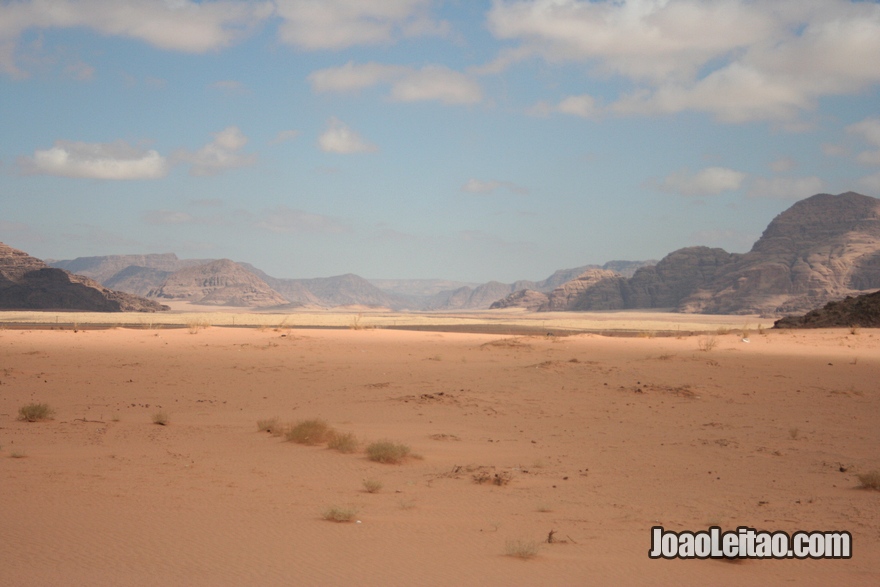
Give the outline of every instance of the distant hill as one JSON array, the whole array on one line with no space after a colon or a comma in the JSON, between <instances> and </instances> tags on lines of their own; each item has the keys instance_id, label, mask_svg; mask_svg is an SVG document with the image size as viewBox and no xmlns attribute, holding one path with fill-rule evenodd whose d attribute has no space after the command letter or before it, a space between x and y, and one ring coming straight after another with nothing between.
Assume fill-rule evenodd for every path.
<instances>
[{"instance_id":1,"label":"distant hill","mask_svg":"<svg viewBox=\"0 0 880 587\"><path fill-rule=\"evenodd\" d=\"M774 328L809 328L832 327L880 327L880 291L855 297L849 296L842 300L827 303L824 307L810 311L802 316L790 316L777 320L774 324Z\"/></svg>"},{"instance_id":2,"label":"distant hill","mask_svg":"<svg viewBox=\"0 0 880 587\"><path fill-rule=\"evenodd\" d=\"M289 302L265 282L244 267L228 259L223 259L179 270L167 276L161 286L148 292L147 296L163 299L188 301L196 304L253 307L260 307L282 305Z\"/></svg>"},{"instance_id":3,"label":"distant hill","mask_svg":"<svg viewBox=\"0 0 880 587\"><path fill-rule=\"evenodd\" d=\"M771 314L804 312L830 301L880 287L880 200L852 192L838 195L820 194L799 201L774 219L748 253L732 254L718 248L690 247L672 252L654 266L638 268L629 279L619 275L611 275L586 287L566 284L563 288L575 292L564 295L565 302L552 308L569 310L661 308L684 312L718 314Z\"/></svg>"},{"instance_id":4,"label":"distant hill","mask_svg":"<svg viewBox=\"0 0 880 587\"><path fill-rule=\"evenodd\" d=\"M544 280L538 281L519 280L511 284L505 284L495 281L488 282L475 287L466 286L436 294L426 305L427 310L487 309L497 302L516 292L527 290L540 293L547 293L591 270L608 270L613 266L628 274L642 267L655 263L657 261L612 261L602 266L596 265L588 265L575 268L558 270ZM541 298L530 294L528 297L516 296L516 303L509 299L501 307L533 307L536 300Z\"/></svg>"},{"instance_id":5,"label":"distant hill","mask_svg":"<svg viewBox=\"0 0 880 587\"><path fill-rule=\"evenodd\" d=\"M180 269L206 263L214 259L180 259L173 253L165 253L163 254L129 255L116 255L85 257L80 257L70 260L47 260L48 264L53 267L64 269L73 273L86 276L106 285L120 272L133 266L163 271L169 274Z\"/></svg>"},{"instance_id":6,"label":"distant hill","mask_svg":"<svg viewBox=\"0 0 880 587\"><path fill-rule=\"evenodd\" d=\"M164 310L168 307L135 295L108 289L88 277L73 274L63 269L50 267L43 261L0 242L0 309L53 310L73 310L107 312L129 311L152 312Z\"/></svg>"}]
</instances>

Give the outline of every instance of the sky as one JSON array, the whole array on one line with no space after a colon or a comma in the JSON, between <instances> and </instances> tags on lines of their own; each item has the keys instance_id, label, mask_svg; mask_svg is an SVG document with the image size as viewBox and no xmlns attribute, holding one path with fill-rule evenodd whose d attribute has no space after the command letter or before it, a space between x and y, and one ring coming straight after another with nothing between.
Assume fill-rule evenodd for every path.
<instances>
[{"instance_id":1,"label":"sky","mask_svg":"<svg viewBox=\"0 0 880 587\"><path fill-rule=\"evenodd\" d=\"M0 241L42 258L174 252L181 258L225 258L252 263L275 277L304 278L354 273L372 279L438 278L473 282L541 279L558 269L616 260L659 259L680 247L702 245L746 253L772 219L796 201L818 193L856 192L880 197L880 2L840 0L205 0L0 0Z\"/></svg>"}]
</instances>

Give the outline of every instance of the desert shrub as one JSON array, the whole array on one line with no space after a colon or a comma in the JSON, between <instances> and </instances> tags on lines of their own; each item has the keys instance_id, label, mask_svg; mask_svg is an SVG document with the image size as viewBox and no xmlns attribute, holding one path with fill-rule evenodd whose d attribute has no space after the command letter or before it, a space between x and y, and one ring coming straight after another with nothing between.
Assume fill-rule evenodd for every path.
<instances>
[{"instance_id":1,"label":"desert shrub","mask_svg":"<svg viewBox=\"0 0 880 587\"><path fill-rule=\"evenodd\" d=\"M19 410L19 419L29 422L34 422L42 420L50 419L54 412L46 403L33 403L21 407Z\"/></svg>"},{"instance_id":2,"label":"desert shrub","mask_svg":"<svg viewBox=\"0 0 880 587\"><path fill-rule=\"evenodd\" d=\"M328 447L337 451L348 454L356 452L359 446L359 442L353 433L332 433L328 441Z\"/></svg>"},{"instance_id":3,"label":"desert shrub","mask_svg":"<svg viewBox=\"0 0 880 587\"><path fill-rule=\"evenodd\" d=\"M698 343L698 347L700 351L708 352L714 349L717 345L717 339L711 335L703 336Z\"/></svg>"},{"instance_id":4,"label":"desert shrub","mask_svg":"<svg viewBox=\"0 0 880 587\"><path fill-rule=\"evenodd\" d=\"M880 471L876 470L867 473L858 475L858 478L861 484L861 487L869 489L880 490Z\"/></svg>"},{"instance_id":5,"label":"desert shrub","mask_svg":"<svg viewBox=\"0 0 880 587\"><path fill-rule=\"evenodd\" d=\"M334 434L332 428L328 425L326 421L319 419L313 419L309 420L304 420L299 422L286 431L285 436L288 441L306 445L317 445L328 441Z\"/></svg>"},{"instance_id":6,"label":"desert shrub","mask_svg":"<svg viewBox=\"0 0 880 587\"><path fill-rule=\"evenodd\" d=\"M207 328L210 326L210 322L206 319L193 319L188 321L186 325L190 334L197 334L199 330Z\"/></svg>"},{"instance_id":7,"label":"desert shrub","mask_svg":"<svg viewBox=\"0 0 880 587\"><path fill-rule=\"evenodd\" d=\"M366 448L366 452L369 459L376 462L391 464L396 464L400 463L408 457L411 453L410 447L406 445L389 441L379 441L371 444Z\"/></svg>"},{"instance_id":8,"label":"desert shrub","mask_svg":"<svg viewBox=\"0 0 880 587\"><path fill-rule=\"evenodd\" d=\"M364 489L369 493L376 493L380 491L383 486L382 482L376 479L363 479L363 485Z\"/></svg>"},{"instance_id":9,"label":"desert shrub","mask_svg":"<svg viewBox=\"0 0 880 587\"><path fill-rule=\"evenodd\" d=\"M345 522L349 522L353 521L357 513L356 508L344 508L336 506L332 506L323 512L322 517L325 520L342 523Z\"/></svg>"},{"instance_id":10,"label":"desert shrub","mask_svg":"<svg viewBox=\"0 0 880 587\"><path fill-rule=\"evenodd\" d=\"M152 423L159 425L164 426L168 424L168 417L167 413L163 411L160 411L153 414L152 419Z\"/></svg>"},{"instance_id":11,"label":"desert shrub","mask_svg":"<svg viewBox=\"0 0 880 587\"><path fill-rule=\"evenodd\" d=\"M520 540L507 540L505 548L505 555L522 559L531 559L538 555L538 543L534 541Z\"/></svg>"}]
</instances>

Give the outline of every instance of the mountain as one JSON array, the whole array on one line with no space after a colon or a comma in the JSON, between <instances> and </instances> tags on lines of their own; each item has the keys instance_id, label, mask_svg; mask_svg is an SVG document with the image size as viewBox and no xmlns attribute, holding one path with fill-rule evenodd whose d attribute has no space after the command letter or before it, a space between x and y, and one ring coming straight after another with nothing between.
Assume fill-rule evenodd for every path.
<instances>
[{"instance_id":1,"label":"mountain","mask_svg":"<svg viewBox=\"0 0 880 587\"><path fill-rule=\"evenodd\" d=\"M232 306L261 307L288 304L287 300L261 279L244 267L228 259L222 259L204 264L178 270L168 276L160 287L148 292L148 297L187 301L198 304Z\"/></svg>"},{"instance_id":2,"label":"mountain","mask_svg":"<svg viewBox=\"0 0 880 587\"><path fill-rule=\"evenodd\" d=\"M466 286L438 293L425 304L425 309L437 310L487 309L492 307L494 303L500 303L499 307L532 307L540 296L528 295L507 299L508 295L524 290L541 293L547 293L591 270L610 270L613 265L628 274L640 267L653 264L657 261L612 261L603 265L588 265L575 268L558 270L544 280L538 281L519 280L511 284L505 284L495 281L488 282L475 287Z\"/></svg>"},{"instance_id":3,"label":"mountain","mask_svg":"<svg viewBox=\"0 0 880 587\"><path fill-rule=\"evenodd\" d=\"M5 309L98 311L103 312L131 311L148 312L167 310L167 306L130 294L108 289L88 277L73 274L63 269L50 267L43 261L0 242L0 308Z\"/></svg>"},{"instance_id":4,"label":"mountain","mask_svg":"<svg viewBox=\"0 0 880 587\"><path fill-rule=\"evenodd\" d=\"M804 312L833 300L856 294L861 290L880 288L880 200L852 192L838 195L819 194L796 203L773 220L750 251L722 269L715 277L682 302L681 309L690 312L715 313L785 313Z\"/></svg>"},{"instance_id":5,"label":"mountain","mask_svg":"<svg viewBox=\"0 0 880 587\"><path fill-rule=\"evenodd\" d=\"M632 277L608 276L597 283L568 286L572 293L561 297L562 301L554 310L666 308L682 312L716 314L774 314L807 311L827 302L867 290L880 288L880 200L852 192L837 195L819 194L799 201L774 219L748 253L732 254L718 248L690 247L672 252L654 266L637 269Z\"/></svg>"},{"instance_id":6,"label":"mountain","mask_svg":"<svg viewBox=\"0 0 880 587\"><path fill-rule=\"evenodd\" d=\"M133 266L163 271L168 274L184 268L204 264L212 260L186 259L179 259L173 252L164 254L128 255L116 255L85 257L80 257L70 260L52 260L46 261L50 266L66 270L76 274L87 276L107 286L108 284L120 272Z\"/></svg>"},{"instance_id":7,"label":"mountain","mask_svg":"<svg viewBox=\"0 0 880 587\"><path fill-rule=\"evenodd\" d=\"M362 305L393 308L397 309L406 304L403 300L381 290L362 277L352 274L346 274L339 276L296 280L325 304L331 306L354 305Z\"/></svg>"},{"instance_id":8,"label":"mountain","mask_svg":"<svg viewBox=\"0 0 880 587\"><path fill-rule=\"evenodd\" d=\"M809 312L802 316L790 316L777 320L774 324L774 328L808 328L831 327L880 327L880 291L855 297L847 296L844 300L829 302L823 307Z\"/></svg>"}]
</instances>

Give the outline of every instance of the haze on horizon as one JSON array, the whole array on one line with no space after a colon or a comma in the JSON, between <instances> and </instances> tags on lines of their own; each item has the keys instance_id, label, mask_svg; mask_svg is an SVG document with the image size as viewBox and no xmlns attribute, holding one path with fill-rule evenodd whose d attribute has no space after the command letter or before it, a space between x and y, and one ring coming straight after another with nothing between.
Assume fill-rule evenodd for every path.
<instances>
[{"instance_id":1,"label":"haze on horizon","mask_svg":"<svg viewBox=\"0 0 880 587\"><path fill-rule=\"evenodd\" d=\"M275 277L312 277L354 273L371 278L441 278L473 282L542 279L556 269L620 259L657 259L682 246L704 245L746 252L772 218L798 200L820 192L880 194L880 2L840 0L749 2L745 0L500 0L475 2L418 0L175 0L16 0L0 3L0 241L42 258L174 252L181 258L227 258L251 263Z\"/></svg>"}]
</instances>

